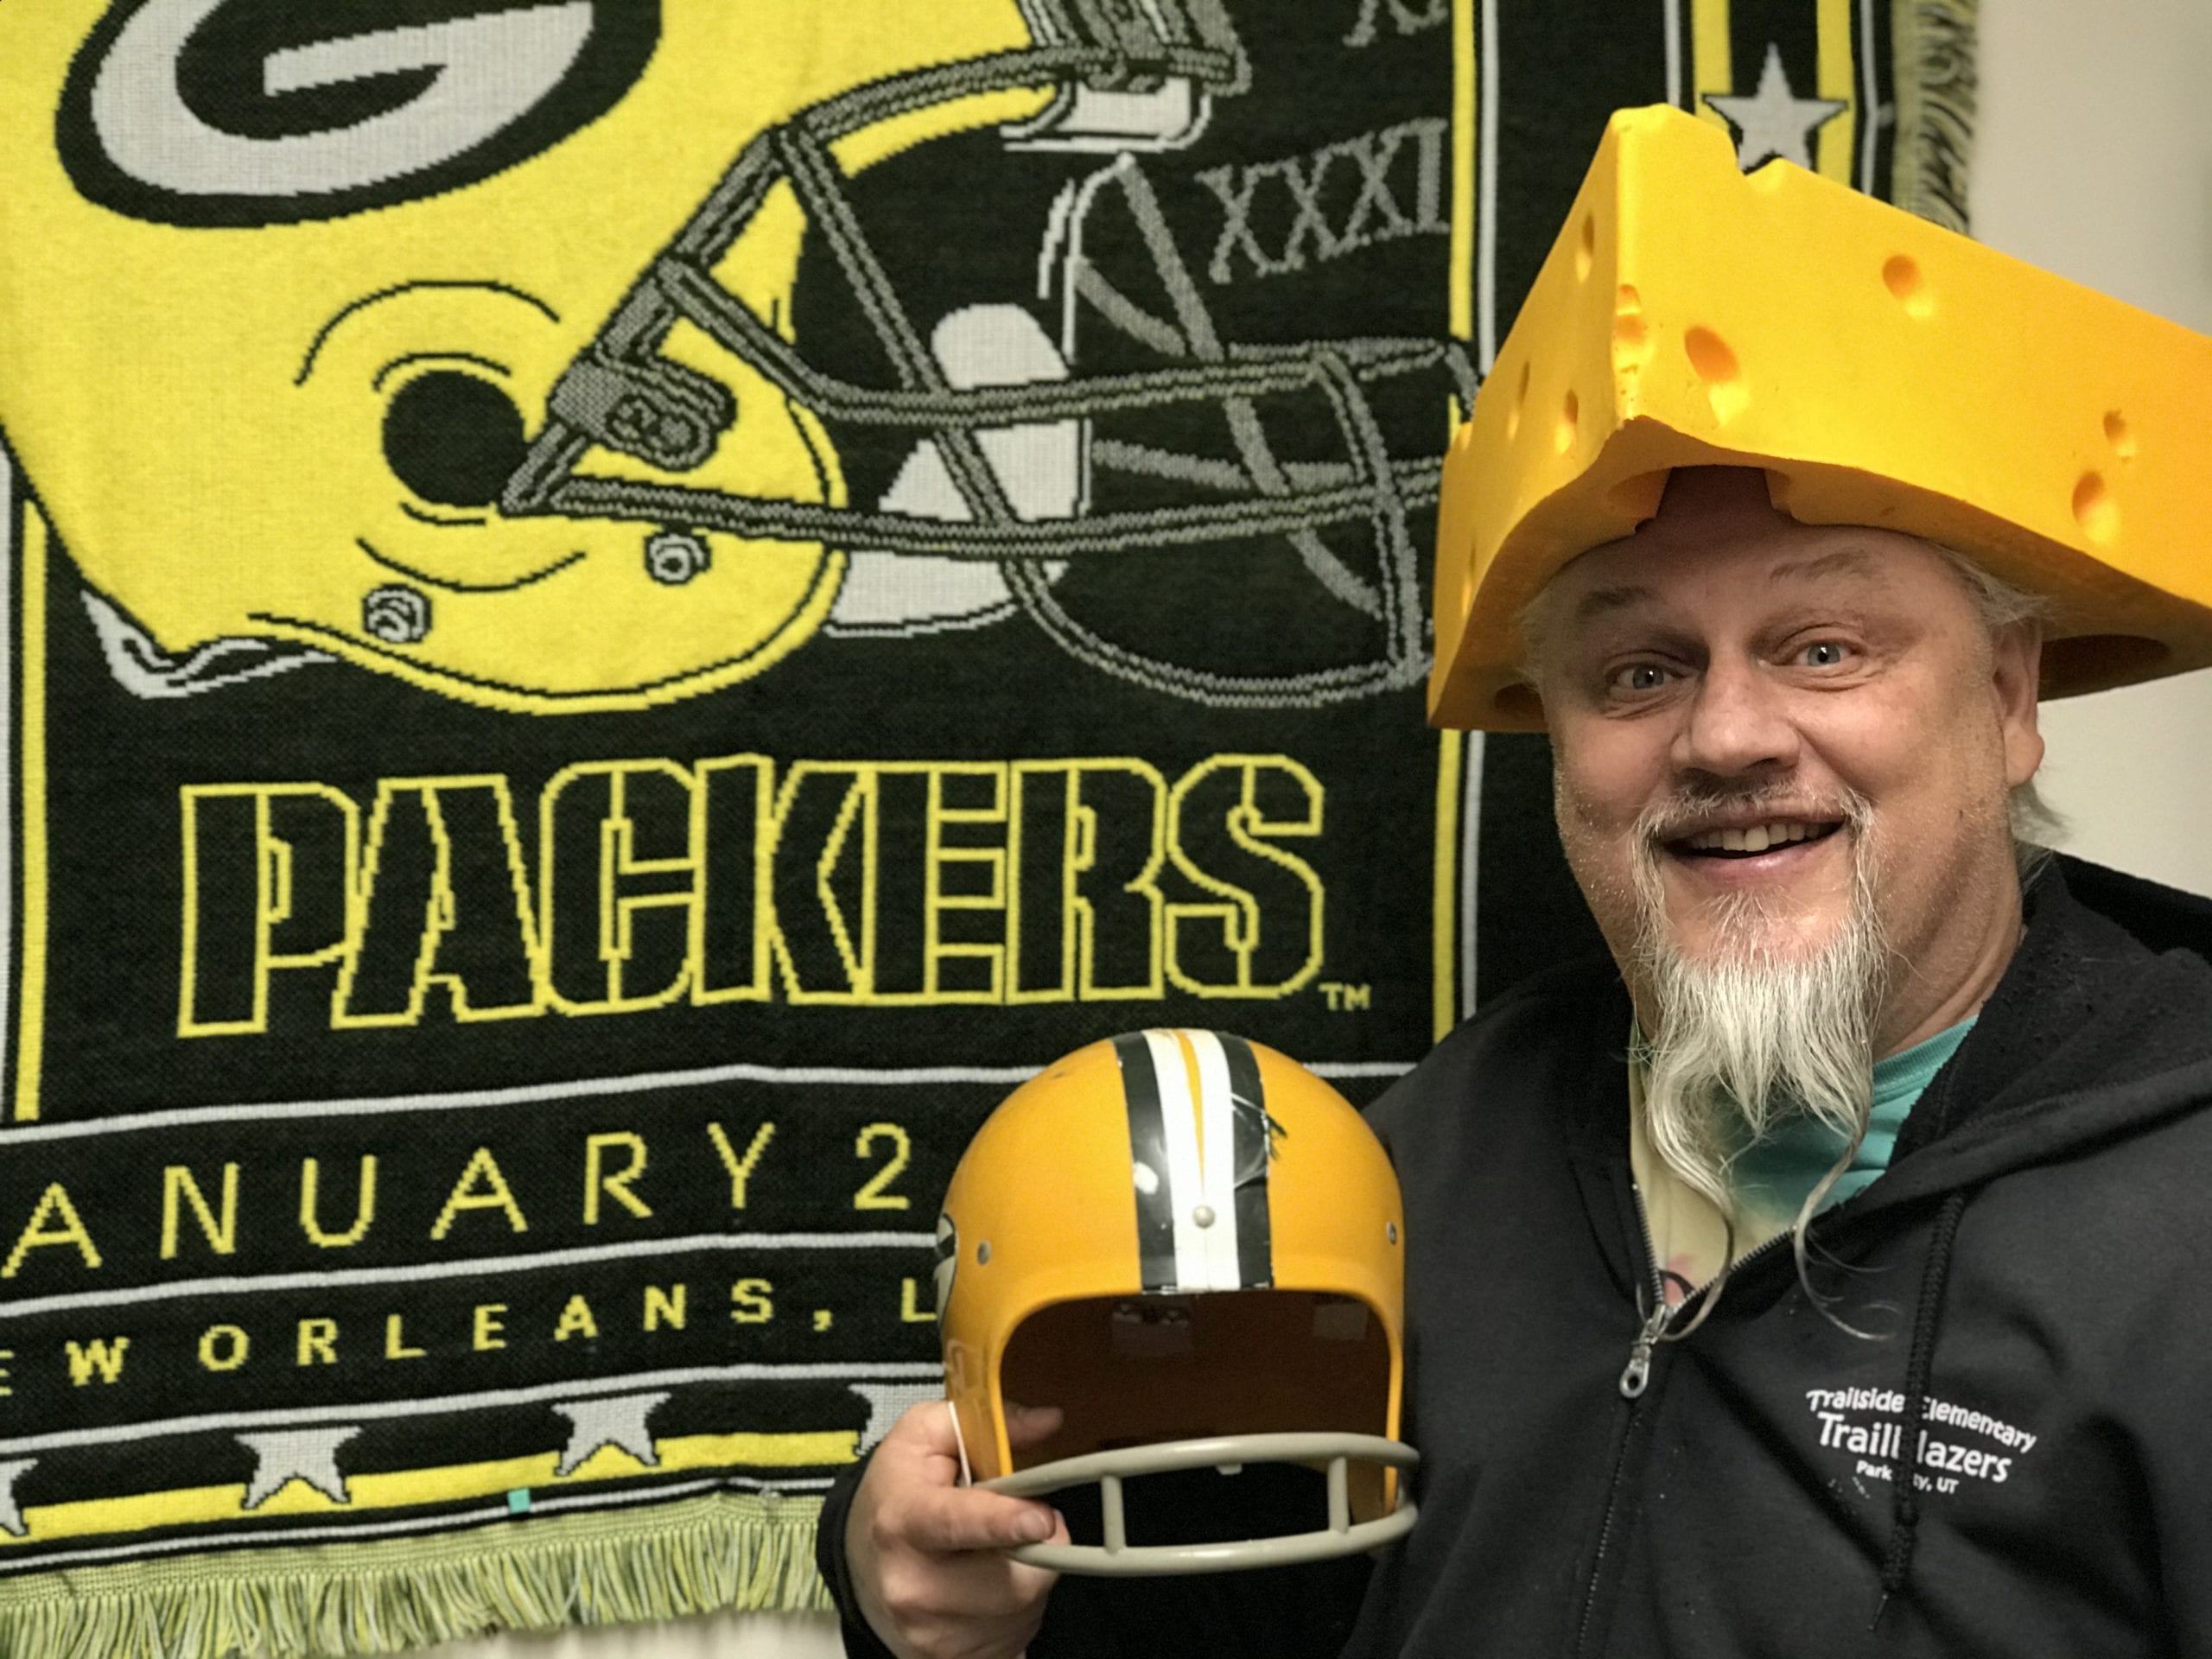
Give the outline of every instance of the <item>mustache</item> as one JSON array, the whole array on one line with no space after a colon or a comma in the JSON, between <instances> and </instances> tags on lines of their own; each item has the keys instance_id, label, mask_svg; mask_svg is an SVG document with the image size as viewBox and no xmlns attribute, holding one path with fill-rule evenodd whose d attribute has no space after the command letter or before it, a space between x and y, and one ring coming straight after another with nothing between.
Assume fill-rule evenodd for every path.
<instances>
[{"instance_id":1,"label":"mustache","mask_svg":"<svg viewBox=\"0 0 2212 1659\"><path fill-rule=\"evenodd\" d=\"M1854 833L1864 830L1871 817L1872 807L1866 797L1847 786L1829 795L1813 795L1789 782L1736 785L1688 783L1663 798L1647 804L1635 824L1636 843L1646 851L1681 836L1718 813L1755 812L1764 817L1840 821Z\"/></svg>"}]
</instances>

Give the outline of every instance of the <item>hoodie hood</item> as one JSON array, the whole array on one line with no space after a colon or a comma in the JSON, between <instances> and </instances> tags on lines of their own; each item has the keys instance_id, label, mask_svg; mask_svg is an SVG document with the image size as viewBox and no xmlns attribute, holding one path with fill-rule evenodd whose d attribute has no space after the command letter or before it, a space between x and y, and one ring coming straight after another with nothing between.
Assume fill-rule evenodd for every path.
<instances>
[{"instance_id":1,"label":"hoodie hood","mask_svg":"<svg viewBox=\"0 0 2212 1659\"><path fill-rule=\"evenodd\" d=\"M2026 892L2022 945L1966 1041L1916 1104L1902 1131L1886 1177L1837 1213L1860 1211L1978 1185L2007 1171L2053 1160L2200 1105L2212 1090L2212 901L2068 857L2047 863Z\"/></svg>"},{"instance_id":2,"label":"hoodie hood","mask_svg":"<svg viewBox=\"0 0 2212 1659\"><path fill-rule=\"evenodd\" d=\"M2212 1085L2212 904L2150 882L2067 858L2047 864L2024 893L2024 933L2018 950L1962 1046L1931 1082L1907 1119L1885 1178L1832 1213L1830 1233L1874 1212L1934 1201L1937 1207L1921 1270L1900 1393L1904 1407L1901 1445L1921 1445L1956 1240L1974 1194L1997 1176L2088 1154L2098 1146L2141 1135L2167 1118L2202 1109ZM1875 1624L1910 1584L1924 1503L1917 1481L1897 1481L1891 1490L1891 1525L1881 1558ZM2096 910L2075 895L2075 882L2102 901Z\"/></svg>"}]
</instances>

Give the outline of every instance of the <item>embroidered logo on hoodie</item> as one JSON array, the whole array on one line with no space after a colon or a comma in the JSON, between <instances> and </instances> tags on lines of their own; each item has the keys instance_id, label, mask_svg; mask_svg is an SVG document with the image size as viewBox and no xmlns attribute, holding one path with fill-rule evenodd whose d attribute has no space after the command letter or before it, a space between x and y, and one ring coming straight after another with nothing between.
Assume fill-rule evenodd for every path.
<instances>
[{"instance_id":1,"label":"embroidered logo on hoodie","mask_svg":"<svg viewBox=\"0 0 2212 1659\"><path fill-rule=\"evenodd\" d=\"M2002 1419L1930 1395L1926 1397L1914 1459L1916 1490L1946 1495L1957 1490L1962 1478L2001 1484L2012 1478L2015 1464L2031 1452L2039 1437ZM1850 1457L1854 1485L1865 1480L1894 1481L1896 1464L1904 1452L1905 1395L1896 1389L1859 1387L1806 1390L1807 1407L1817 1427L1820 1447Z\"/></svg>"}]
</instances>

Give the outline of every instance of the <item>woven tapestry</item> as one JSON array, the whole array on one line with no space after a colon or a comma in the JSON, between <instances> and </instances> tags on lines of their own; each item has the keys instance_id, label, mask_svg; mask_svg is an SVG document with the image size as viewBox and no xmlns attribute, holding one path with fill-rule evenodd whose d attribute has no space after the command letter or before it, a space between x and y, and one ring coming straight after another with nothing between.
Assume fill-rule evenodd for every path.
<instances>
[{"instance_id":1,"label":"woven tapestry","mask_svg":"<svg viewBox=\"0 0 2212 1659\"><path fill-rule=\"evenodd\" d=\"M828 1480L938 1382L931 1268L938 1198L968 1135L1000 1096L1051 1058L1110 1033L1177 1023L1241 1031L1369 1099L1485 995L1596 939L1554 851L1541 742L1436 734L1421 719L1437 465L1616 105L1675 102L1726 130L1748 168L1778 156L1958 223L1972 96L1970 9L1859 0L0 0L0 602L7 619L0 895L0 1653L380 1652L484 1628L818 1605L810 1528Z\"/></svg>"}]
</instances>

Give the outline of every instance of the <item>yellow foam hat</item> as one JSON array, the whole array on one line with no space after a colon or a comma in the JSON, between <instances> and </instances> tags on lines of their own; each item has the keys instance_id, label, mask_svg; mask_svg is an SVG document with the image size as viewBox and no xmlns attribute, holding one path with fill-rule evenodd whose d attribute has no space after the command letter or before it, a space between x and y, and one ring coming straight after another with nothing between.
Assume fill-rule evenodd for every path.
<instances>
[{"instance_id":1,"label":"yellow foam hat","mask_svg":"<svg viewBox=\"0 0 2212 1659\"><path fill-rule=\"evenodd\" d=\"M1541 706L1520 677L1517 619L1530 597L1572 557L1625 536L1656 512L1670 468L1700 464L1763 467L1775 505L1804 524L1867 524L1949 546L2053 603L2042 685L2045 696L2094 690L2212 664L2212 340L2083 288L1782 161L1745 176L1722 130L1663 106L1615 114L1568 218L1446 461L1437 556L1431 720L1438 725L1503 730L1540 728Z\"/></svg>"}]
</instances>

